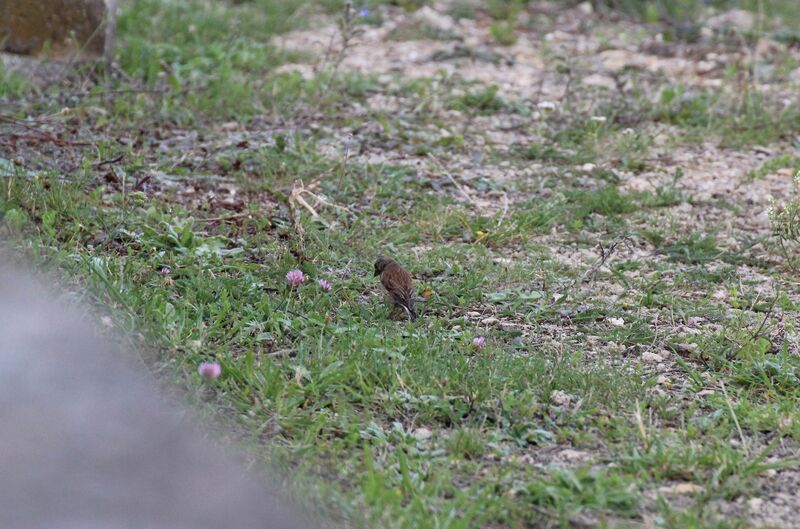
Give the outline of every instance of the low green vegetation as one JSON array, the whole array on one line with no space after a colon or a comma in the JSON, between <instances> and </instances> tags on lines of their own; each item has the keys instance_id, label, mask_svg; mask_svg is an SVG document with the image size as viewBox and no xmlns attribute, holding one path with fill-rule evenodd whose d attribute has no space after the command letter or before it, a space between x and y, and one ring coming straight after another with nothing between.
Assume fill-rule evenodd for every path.
<instances>
[{"instance_id":1,"label":"low green vegetation","mask_svg":"<svg viewBox=\"0 0 800 529\"><path fill-rule=\"evenodd\" d=\"M270 462L291 476L296 500L348 526L406 528L530 527L749 527L748 512L719 509L761 496L777 472L797 467L791 450L800 440L796 259L798 211L796 195L778 197L768 230L755 224L754 195L708 193L696 175L697 144L743 159L755 145L777 154L742 170L742 185L767 185L778 171L797 168L798 113L751 91L712 91L661 81L652 89L633 71L620 75L637 87L626 94L570 88L560 103L519 96L499 83L479 82L444 73L418 78L348 71L333 56L322 59L312 73L280 66L309 58L279 47L271 37L302 26L312 12L340 13L341 6L261 0L234 2L136 0L121 7L119 69L104 71L80 93L69 87L36 88L9 74L0 78L4 138L0 136L0 230L8 256L31 260L93 308L91 315L135 345L155 374L213 415L257 459ZM377 254L390 254L406 266L417 282L420 318L415 322L391 320L372 267ZM476 4L454 3L450 15L472 21L488 15L502 25L537 18L524 2ZM359 28L419 7L417 2L354 5ZM386 42L444 38L419 26L409 26ZM452 61L492 62L494 54L470 55L454 40ZM219 362L222 376L203 380L196 369L203 361ZM291 270L303 272L302 285L286 281ZM648 13L661 3L637 2Z\"/></svg>"}]
</instances>

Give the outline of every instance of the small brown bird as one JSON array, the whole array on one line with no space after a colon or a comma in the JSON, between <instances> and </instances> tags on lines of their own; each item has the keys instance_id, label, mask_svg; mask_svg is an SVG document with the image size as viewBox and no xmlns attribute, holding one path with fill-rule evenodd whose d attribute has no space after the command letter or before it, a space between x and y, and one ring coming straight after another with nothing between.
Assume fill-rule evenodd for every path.
<instances>
[{"instance_id":1,"label":"small brown bird","mask_svg":"<svg viewBox=\"0 0 800 529\"><path fill-rule=\"evenodd\" d=\"M374 276L380 276L381 284L385 289L392 304L396 307L400 307L406 311L410 319L413 321L418 317L414 308L415 295L412 277L401 265L392 259L384 256L379 256L374 265Z\"/></svg>"}]
</instances>

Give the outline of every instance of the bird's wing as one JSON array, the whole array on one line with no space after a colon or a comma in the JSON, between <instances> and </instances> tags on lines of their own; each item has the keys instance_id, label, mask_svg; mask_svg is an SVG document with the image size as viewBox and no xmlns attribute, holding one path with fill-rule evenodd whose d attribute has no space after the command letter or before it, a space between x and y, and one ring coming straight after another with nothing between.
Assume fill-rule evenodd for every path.
<instances>
[{"instance_id":1,"label":"bird's wing","mask_svg":"<svg viewBox=\"0 0 800 529\"><path fill-rule=\"evenodd\" d=\"M397 302L408 306L413 304L413 299L410 275L399 267L388 270L383 275L381 279L382 284Z\"/></svg>"}]
</instances>

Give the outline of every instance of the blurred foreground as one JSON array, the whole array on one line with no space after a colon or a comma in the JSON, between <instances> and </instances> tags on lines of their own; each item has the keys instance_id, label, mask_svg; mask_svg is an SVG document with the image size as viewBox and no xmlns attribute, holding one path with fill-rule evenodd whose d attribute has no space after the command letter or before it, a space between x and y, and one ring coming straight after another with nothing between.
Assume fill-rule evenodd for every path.
<instances>
[{"instance_id":1,"label":"blurred foreground","mask_svg":"<svg viewBox=\"0 0 800 529\"><path fill-rule=\"evenodd\" d=\"M265 488L236 464L227 461L219 449L202 440L204 436L182 421L177 409L170 409L141 374L125 364L118 350L93 338L93 331L51 300L53 295L14 268L0 263L0 425L0 527L19 529L33 528L66 529L132 529L307 528L309 523L300 523L284 509L276 493Z\"/></svg>"}]
</instances>

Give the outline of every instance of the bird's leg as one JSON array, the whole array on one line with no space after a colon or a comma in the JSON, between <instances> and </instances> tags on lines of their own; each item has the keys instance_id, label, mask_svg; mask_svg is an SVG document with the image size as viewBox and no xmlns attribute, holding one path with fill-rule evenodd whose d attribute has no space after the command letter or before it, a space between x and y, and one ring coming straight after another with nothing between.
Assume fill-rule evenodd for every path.
<instances>
[{"instance_id":1,"label":"bird's leg","mask_svg":"<svg viewBox=\"0 0 800 529\"><path fill-rule=\"evenodd\" d=\"M400 309L400 306L394 304L390 310L389 317L389 319L396 320L402 319L404 315Z\"/></svg>"},{"instance_id":2,"label":"bird's leg","mask_svg":"<svg viewBox=\"0 0 800 529\"><path fill-rule=\"evenodd\" d=\"M408 319L412 321L414 320L414 317L409 309L409 308L404 305L401 305L399 306L403 309L405 314L403 315L407 315Z\"/></svg>"}]
</instances>

